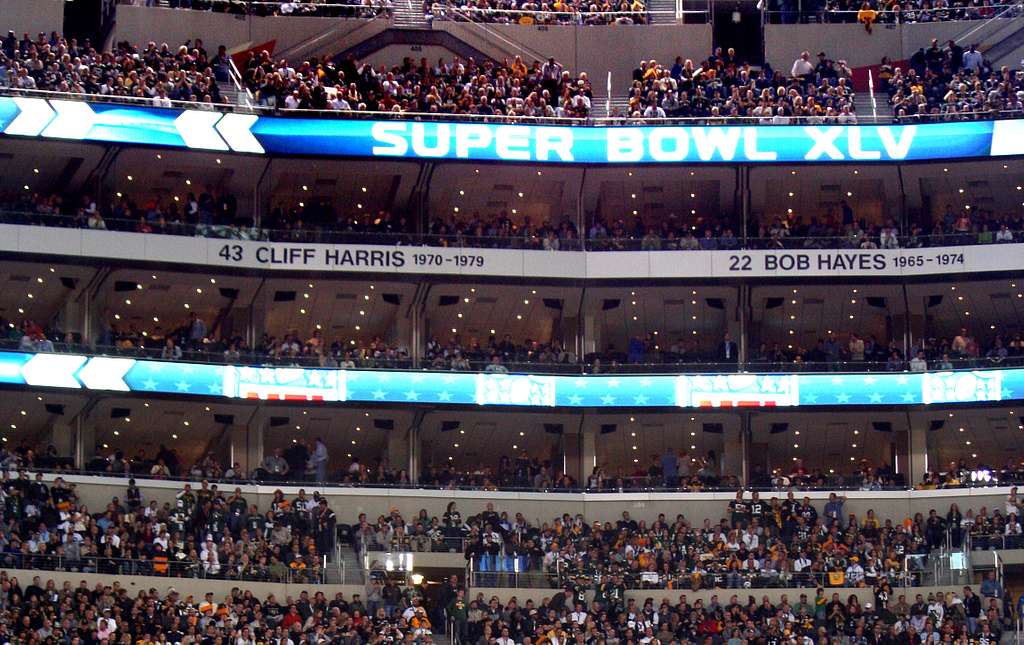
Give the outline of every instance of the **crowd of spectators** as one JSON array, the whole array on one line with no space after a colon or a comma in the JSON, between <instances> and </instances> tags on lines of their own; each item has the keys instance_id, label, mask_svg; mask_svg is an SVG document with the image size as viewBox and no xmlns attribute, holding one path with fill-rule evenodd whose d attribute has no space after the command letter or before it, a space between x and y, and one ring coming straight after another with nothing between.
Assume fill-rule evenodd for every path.
<instances>
[{"instance_id":1,"label":"crowd of spectators","mask_svg":"<svg viewBox=\"0 0 1024 645\"><path fill-rule=\"evenodd\" d=\"M498 511L490 501L482 513L465 518L453 501L442 516L433 516L424 509L408 521L395 509L371 522L361 513L353 527L355 539L371 550L413 551L460 550L481 574L493 573L491 583L501 579L499 574L524 573L545 580L554 588L594 591L599 602L613 589L717 589L751 587L849 587L874 589L876 597L897 587L922 585L928 557L933 551L970 540L974 549L994 548L987 535L1011 535L1007 549L1020 547L1020 501L1013 490L1003 510L982 508L962 513L954 503L943 517L934 510L904 518L880 518L870 509L860 517L844 510L846 498L833 492L822 506L791 492L766 499L740 490L724 509L721 520L689 521L682 513L671 519L662 514L650 523L632 518L626 510L617 522L587 522L581 513L532 523L521 513ZM1000 619L1004 590L988 583L982 591Z\"/></svg>"},{"instance_id":2,"label":"crowd of spectators","mask_svg":"<svg viewBox=\"0 0 1024 645\"><path fill-rule=\"evenodd\" d=\"M794 0L766 0L766 21L773 24L814 23L861 23L870 34L876 24L893 25L899 24L989 19L1004 11L1010 6L997 0L883 0L814 0L798 2Z\"/></svg>"},{"instance_id":3,"label":"crowd of spectators","mask_svg":"<svg viewBox=\"0 0 1024 645\"><path fill-rule=\"evenodd\" d=\"M476 337L465 341L458 335L454 335L444 343L433 337L425 344L424 363L429 369L440 370L466 371L477 370L492 373L509 373L509 367L528 370L530 366L539 364L547 366L560 365L572 366L577 364L577 357L557 340L545 341L527 339L517 344L509 333L501 337L491 334L483 344Z\"/></svg>"},{"instance_id":4,"label":"crowd of spectators","mask_svg":"<svg viewBox=\"0 0 1024 645\"><path fill-rule=\"evenodd\" d=\"M919 217L902 228L892 217L873 223L857 213L846 198L814 215L790 212L775 215L773 206L748 221L745 233L740 219L727 213L679 215L675 210L659 218L595 216L584 232L568 219L535 221L528 215L512 217L505 210L490 218L479 213L430 218L421 236L414 221L401 212L336 206L329 198L316 198L294 203L278 201L257 228L250 214L240 210L236 196L229 191L210 185L179 198L172 196L135 199L123 194L107 205L89 195L69 196L47 192L13 191L0 194L0 206L5 222L103 230L287 242L372 243L478 248L506 248L559 251L794 249L888 249L1024 242L1024 211L997 211L968 204L958 208L947 202L940 215Z\"/></svg>"},{"instance_id":5,"label":"crowd of spectators","mask_svg":"<svg viewBox=\"0 0 1024 645\"><path fill-rule=\"evenodd\" d=\"M613 579L596 585L594 602L587 603L587 585L575 582L557 590L538 604L529 599L521 605L514 598L504 605L494 596L489 600L480 594L468 603L460 593L449 606L449 613L458 616L454 626L462 633L460 642L483 643L494 641L502 645L597 642L612 643L642 642L663 645L683 643L732 643L805 644L816 643L897 645L902 643L945 642L961 645L994 645L1005 631L1012 630L1013 626L987 596L983 600L971 589L964 587L963 596L956 592L913 596L913 602L887 585L879 589L872 602L861 603L855 594L843 599L839 593L820 588L814 594L800 593L797 599L785 594L773 605L766 595L759 602L752 593L743 598L734 593L721 601L716 593L706 602L700 598L690 600L684 592L674 601L665 596L661 600L626 598L622 584ZM976 613L974 605L983 605Z\"/></svg>"},{"instance_id":6,"label":"crowd of spectators","mask_svg":"<svg viewBox=\"0 0 1024 645\"><path fill-rule=\"evenodd\" d=\"M34 40L26 33L20 39L10 30L0 45L0 87L24 90L43 90L114 97L129 97L143 100L157 107L171 107L171 101L190 101L210 109L224 102L217 83L229 79L229 58L223 46L211 57L201 40L189 41L175 48L163 43L158 45L154 40L140 47L126 42L117 42L111 50L101 52L87 40L67 39L53 31L48 36L41 32Z\"/></svg>"},{"instance_id":7,"label":"crowd of spectators","mask_svg":"<svg viewBox=\"0 0 1024 645\"><path fill-rule=\"evenodd\" d=\"M176 327L165 329L158 324L151 331L138 329L132 322L124 326L115 320L102 331L96 347L101 351L115 350L119 354L142 356L167 360L193 360L239 364L282 365L352 369L395 368L410 368L412 363L408 347L400 341L387 341L380 336L359 340L325 339L320 330L313 330L306 338L294 329L280 335L265 332L254 348L240 335L218 338L199 314L194 312Z\"/></svg>"},{"instance_id":8,"label":"crowd of spectators","mask_svg":"<svg viewBox=\"0 0 1024 645\"><path fill-rule=\"evenodd\" d=\"M1018 114L1024 111L1024 70L1011 70L1007 65L995 70L973 43L966 48L950 40L944 47L934 38L929 48L921 48L911 56L906 66L895 65L887 59L883 59L878 74L880 92L887 93L896 117L907 120L913 120L925 117L947 119L990 118L1011 113Z\"/></svg>"},{"instance_id":9,"label":"crowd of spectators","mask_svg":"<svg viewBox=\"0 0 1024 645\"><path fill-rule=\"evenodd\" d=\"M761 124L814 123L830 122L844 124L856 123L853 101L852 71L844 60L833 61L820 51L816 65L805 50L794 63L788 77L767 64L755 69L738 57L734 49L717 47L709 57L698 64L678 56L670 67L655 60L642 61L634 71L628 95L628 117L640 118L691 117L713 119L751 117Z\"/></svg>"},{"instance_id":10,"label":"crowd of spectators","mask_svg":"<svg viewBox=\"0 0 1024 645\"><path fill-rule=\"evenodd\" d=\"M272 16L298 16L371 18L379 16L390 16L393 8L391 0L233 0L165 0L163 5L157 0L134 0L135 5L148 6L164 6L175 9L187 9L244 16L248 15L261 17Z\"/></svg>"},{"instance_id":11,"label":"crowd of spectators","mask_svg":"<svg viewBox=\"0 0 1024 645\"><path fill-rule=\"evenodd\" d=\"M61 586L51 579L43 582L39 575L26 584L4 570L0 578L5 593L0 598L0 638L12 643L126 643L146 645L189 645L212 644L251 645L262 643L278 645L324 643L411 643L427 645L433 642L430 621L420 601L430 591L426 586L401 588L394 611L385 612L383 604L364 602L358 593L347 599L340 591L330 599L321 591L300 591L280 597L271 594L261 599L246 587L236 587L219 599L211 591L199 597L171 587L165 595L152 588L132 593L113 576L110 584L99 583L90 588L84 579L76 586L66 580Z\"/></svg>"},{"instance_id":12,"label":"crowd of spectators","mask_svg":"<svg viewBox=\"0 0 1024 645\"><path fill-rule=\"evenodd\" d=\"M649 18L645 2L641 0L560 0L538 2L534 0L464 0L457 2L450 0L424 0L423 5L424 14L428 21L437 20L453 20L509 24L532 25L570 24L577 25L631 24L646 24Z\"/></svg>"},{"instance_id":13,"label":"crowd of spectators","mask_svg":"<svg viewBox=\"0 0 1024 645\"><path fill-rule=\"evenodd\" d=\"M290 500L278 491L267 510L248 502L237 487L229 494L204 481L195 489L187 482L171 503L147 500L131 478L123 498L115 496L105 508L91 510L79 500L76 486L58 477L48 485L40 473L31 478L24 470L15 475L5 470L0 485L0 502L4 522L0 532L0 560L8 568L47 569L100 573L308 582L322 581L324 556L333 557L337 519L323 498L301 492Z\"/></svg>"},{"instance_id":14,"label":"crowd of spectators","mask_svg":"<svg viewBox=\"0 0 1024 645\"><path fill-rule=\"evenodd\" d=\"M947 464L944 470L930 471L924 474L916 488L923 490L954 488L991 484L1007 485L1024 483L1024 463L1018 460L1010 458L1005 461L1002 466L982 460L970 460L964 459L954 460Z\"/></svg>"},{"instance_id":15,"label":"crowd of spectators","mask_svg":"<svg viewBox=\"0 0 1024 645\"><path fill-rule=\"evenodd\" d=\"M445 218L435 217L430 220L424 242L430 245L447 247L514 248L556 251L560 250L575 251L584 250L575 223L565 218L557 224L547 220L535 225L530 216L525 216L519 221L513 220L506 211L501 211L495 218L485 218L477 211L464 218L449 216Z\"/></svg>"},{"instance_id":16,"label":"crowd of spectators","mask_svg":"<svg viewBox=\"0 0 1024 645\"><path fill-rule=\"evenodd\" d=\"M511 61L440 59L432 65L423 57L418 62L407 56L401 64L376 68L351 56L339 62L313 59L294 67L285 60L275 61L268 52L251 53L241 68L242 80L260 105L274 108L401 113L405 112L566 118L581 119L589 116L593 94L591 83L585 72L574 75L553 58L528 65L518 55Z\"/></svg>"}]
</instances>

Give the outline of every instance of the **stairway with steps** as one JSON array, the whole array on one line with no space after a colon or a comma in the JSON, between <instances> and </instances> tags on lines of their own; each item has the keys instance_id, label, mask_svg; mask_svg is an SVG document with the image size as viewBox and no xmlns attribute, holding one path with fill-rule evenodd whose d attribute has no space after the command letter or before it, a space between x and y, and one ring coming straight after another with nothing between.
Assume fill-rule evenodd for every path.
<instances>
[{"instance_id":1,"label":"stairway with steps","mask_svg":"<svg viewBox=\"0 0 1024 645\"><path fill-rule=\"evenodd\" d=\"M344 566L344 579L339 582L344 584L359 585L365 584L364 573L362 567L362 562L351 545L343 543L340 547L341 560Z\"/></svg>"},{"instance_id":2,"label":"stairway with steps","mask_svg":"<svg viewBox=\"0 0 1024 645\"><path fill-rule=\"evenodd\" d=\"M872 118L873 112L870 93L867 90L856 92L854 96L854 111L859 120L867 120ZM879 96L876 90L875 98L877 103L875 110L879 118L883 118L891 116L892 112L887 100L887 95Z\"/></svg>"},{"instance_id":3,"label":"stairway with steps","mask_svg":"<svg viewBox=\"0 0 1024 645\"><path fill-rule=\"evenodd\" d=\"M393 26L400 29L429 29L430 27L424 15L422 4L414 0L394 0L393 9Z\"/></svg>"},{"instance_id":4,"label":"stairway with steps","mask_svg":"<svg viewBox=\"0 0 1024 645\"><path fill-rule=\"evenodd\" d=\"M675 16L676 4L675 0L647 0L647 8L650 13L649 20L651 24L676 24Z\"/></svg>"}]
</instances>

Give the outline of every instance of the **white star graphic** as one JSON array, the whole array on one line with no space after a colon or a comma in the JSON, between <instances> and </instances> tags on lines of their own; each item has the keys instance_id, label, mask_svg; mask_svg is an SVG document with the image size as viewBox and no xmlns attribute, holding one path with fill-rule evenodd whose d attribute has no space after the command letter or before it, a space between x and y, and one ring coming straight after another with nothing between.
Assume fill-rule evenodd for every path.
<instances>
[{"instance_id":1,"label":"white star graphic","mask_svg":"<svg viewBox=\"0 0 1024 645\"><path fill-rule=\"evenodd\" d=\"M577 389L584 389L587 385L587 379L581 377L575 380L574 384Z\"/></svg>"},{"instance_id":2,"label":"white star graphic","mask_svg":"<svg viewBox=\"0 0 1024 645\"><path fill-rule=\"evenodd\" d=\"M180 367L180 369L183 374L190 375L195 372L195 367L185 364Z\"/></svg>"},{"instance_id":3,"label":"white star graphic","mask_svg":"<svg viewBox=\"0 0 1024 645\"><path fill-rule=\"evenodd\" d=\"M451 374L447 374L442 378L442 382L445 384L451 384L455 382L457 377Z\"/></svg>"},{"instance_id":4,"label":"white star graphic","mask_svg":"<svg viewBox=\"0 0 1024 645\"><path fill-rule=\"evenodd\" d=\"M414 390L410 390L405 393L406 400L411 401L418 401L419 393Z\"/></svg>"},{"instance_id":5,"label":"white star graphic","mask_svg":"<svg viewBox=\"0 0 1024 645\"><path fill-rule=\"evenodd\" d=\"M844 382L843 381L841 377L833 377L831 380L831 384L836 386L840 385Z\"/></svg>"},{"instance_id":6,"label":"white star graphic","mask_svg":"<svg viewBox=\"0 0 1024 645\"><path fill-rule=\"evenodd\" d=\"M609 388L615 388L619 387L620 383L621 382L617 379L613 378L608 381L607 384Z\"/></svg>"},{"instance_id":7,"label":"white star graphic","mask_svg":"<svg viewBox=\"0 0 1024 645\"><path fill-rule=\"evenodd\" d=\"M647 388L653 385L653 381L651 379L645 377L645 378L641 379L639 383L641 387Z\"/></svg>"},{"instance_id":8,"label":"white star graphic","mask_svg":"<svg viewBox=\"0 0 1024 645\"><path fill-rule=\"evenodd\" d=\"M614 405L616 398L610 395L606 395L601 397L602 405L608 405L606 406Z\"/></svg>"},{"instance_id":9,"label":"white star graphic","mask_svg":"<svg viewBox=\"0 0 1024 645\"><path fill-rule=\"evenodd\" d=\"M1011 399L1013 395L1013 391L1007 388L1003 388L1001 392L1001 397L1003 400L1007 400Z\"/></svg>"},{"instance_id":10,"label":"white star graphic","mask_svg":"<svg viewBox=\"0 0 1024 645\"><path fill-rule=\"evenodd\" d=\"M149 390L156 390L158 384L152 379L148 379L142 383L144 389Z\"/></svg>"},{"instance_id":11,"label":"white star graphic","mask_svg":"<svg viewBox=\"0 0 1024 645\"><path fill-rule=\"evenodd\" d=\"M376 400L384 400L387 393L379 388L371 393L372 397Z\"/></svg>"},{"instance_id":12,"label":"white star graphic","mask_svg":"<svg viewBox=\"0 0 1024 645\"><path fill-rule=\"evenodd\" d=\"M446 390L438 393L438 400L445 402L451 402L452 394Z\"/></svg>"},{"instance_id":13,"label":"white star graphic","mask_svg":"<svg viewBox=\"0 0 1024 645\"><path fill-rule=\"evenodd\" d=\"M175 386L179 392L187 392L190 390L191 384L187 382L183 381L178 381L180 382L175 383Z\"/></svg>"},{"instance_id":14,"label":"white star graphic","mask_svg":"<svg viewBox=\"0 0 1024 645\"><path fill-rule=\"evenodd\" d=\"M881 402L883 398L883 395L877 392L875 392L869 395L869 401L876 404Z\"/></svg>"},{"instance_id":15,"label":"white star graphic","mask_svg":"<svg viewBox=\"0 0 1024 645\"><path fill-rule=\"evenodd\" d=\"M148 363L149 369L154 372L160 372L164 369L165 365L164 363L153 361L155 362Z\"/></svg>"},{"instance_id":16,"label":"white star graphic","mask_svg":"<svg viewBox=\"0 0 1024 645\"><path fill-rule=\"evenodd\" d=\"M809 393L803 397L804 401L810 404L815 404L818 400L818 395L813 393Z\"/></svg>"},{"instance_id":17,"label":"white star graphic","mask_svg":"<svg viewBox=\"0 0 1024 645\"><path fill-rule=\"evenodd\" d=\"M913 403L915 400L915 396L910 392L905 392L901 397L903 402L909 403Z\"/></svg>"},{"instance_id":18,"label":"white star graphic","mask_svg":"<svg viewBox=\"0 0 1024 645\"><path fill-rule=\"evenodd\" d=\"M392 377L390 373L382 371L377 373L376 375L379 382L386 383L390 381Z\"/></svg>"},{"instance_id":19,"label":"white star graphic","mask_svg":"<svg viewBox=\"0 0 1024 645\"><path fill-rule=\"evenodd\" d=\"M909 383L909 379L910 378L905 375L900 375L897 379L897 384L900 385L906 385Z\"/></svg>"},{"instance_id":20,"label":"white star graphic","mask_svg":"<svg viewBox=\"0 0 1024 645\"><path fill-rule=\"evenodd\" d=\"M578 406L582 404L582 399L579 395L573 394L568 397L568 401L569 405L574 406Z\"/></svg>"},{"instance_id":21,"label":"white star graphic","mask_svg":"<svg viewBox=\"0 0 1024 645\"><path fill-rule=\"evenodd\" d=\"M411 382L415 384L422 383L426 379L426 375L418 373L411 375Z\"/></svg>"},{"instance_id":22,"label":"white star graphic","mask_svg":"<svg viewBox=\"0 0 1024 645\"><path fill-rule=\"evenodd\" d=\"M872 385L876 383L878 379L872 376L868 376L863 379L863 383L866 385Z\"/></svg>"},{"instance_id":23,"label":"white star graphic","mask_svg":"<svg viewBox=\"0 0 1024 645\"><path fill-rule=\"evenodd\" d=\"M221 393L223 391L223 387L221 383L214 382L208 385L208 389L210 393L215 394Z\"/></svg>"},{"instance_id":24,"label":"white star graphic","mask_svg":"<svg viewBox=\"0 0 1024 645\"><path fill-rule=\"evenodd\" d=\"M634 396L634 404L637 405L644 406L648 404L648 397L642 394Z\"/></svg>"},{"instance_id":25,"label":"white star graphic","mask_svg":"<svg viewBox=\"0 0 1024 645\"><path fill-rule=\"evenodd\" d=\"M836 398L838 402L843 404L848 403L850 399L850 395L849 395L845 393L841 393L836 396Z\"/></svg>"}]
</instances>

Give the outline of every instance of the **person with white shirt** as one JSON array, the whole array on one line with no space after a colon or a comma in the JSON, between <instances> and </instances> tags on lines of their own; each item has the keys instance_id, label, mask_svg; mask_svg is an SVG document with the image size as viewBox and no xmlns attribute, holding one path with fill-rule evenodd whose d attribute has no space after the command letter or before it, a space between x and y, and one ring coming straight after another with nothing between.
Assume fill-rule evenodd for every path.
<instances>
[{"instance_id":1,"label":"person with white shirt","mask_svg":"<svg viewBox=\"0 0 1024 645\"><path fill-rule=\"evenodd\" d=\"M1018 495L1018 487L1015 486L1011 488L1005 500L1004 506L1005 514L1008 516L1019 512L1021 504L1021 500Z\"/></svg>"},{"instance_id":2,"label":"person with white shirt","mask_svg":"<svg viewBox=\"0 0 1024 645\"><path fill-rule=\"evenodd\" d=\"M158 90L157 95L152 98L151 101L154 107L168 108L172 107L172 103L166 92L165 88L162 85Z\"/></svg>"},{"instance_id":3,"label":"person with white shirt","mask_svg":"<svg viewBox=\"0 0 1024 645\"><path fill-rule=\"evenodd\" d=\"M569 617L571 622L581 626L585 624L589 615L587 611L585 611L581 603L576 603L574 611L570 613Z\"/></svg>"},{"instance_id":4,"label":"person with white shirt","mask_svg":"<svg viewBox=\"0 0 1024 645\"><path fill-rule=\"evenodd\" d=\"M338 111L351 111L351 106L348 101L344 97L343 93L339 85L334 96L329 103L330 109Z\"/></svg>"},{"instance_id":5,"label":"person with white shirt","mask_svg":"<svg viewBox=\"0 0 1024 645\"><path fill-rule=\"evenodd\" d=\"M1022 536L1022 526L1018 519L1017 513L1007 514L1004 532L1005 540L1005 548L1011 549L1020 547Z\"/></svg>"},{"instance_id":6,"label":"person with white shirt","mask_svg":"<svg viewBox=\"0 0 1024 645\"><path fill-rule=\"evenodd\" d=\"M865 574L863 567L860 564L858 556L855 556L850 559L850 562L845 571L846 581L847 584L853 586L859 586L863 583Z\"/></svg>"},{"instance_id":7,"label":"person with white shirt","mask_svg":"<svg viewBox=\"0 0 1024 645\"><path fill-rule=\"evenodd\" d=\"M804 50L794 62L791 69L790 77L805 79L814 73L814 66L810 59L809 51Z\"/></svg>"},{"instance_id":8,"label":"person with white shirt","mask_svg":"<svg viewBox=\"0 0 1024 645\"><path fill-rule=\"evenodd\" d=\"M748 551L754 551L758 549L759 545L759 537L752 527L748 527L742 537L742 541L745 547Z\"/></svg>"},{"instance_id":9,"label":"person with white shirt","mask_svg":"<svg viewBox=\"0 0 1024 645\"><path fill-rule=\"evenodd\" d=\"M509 629L503 626L500 637L496 639L497 645L515 645L515 641L511 638L509 634Z\"/></svg>"},{"instance_id":10,"label":"person with white shirt","mask_svg":"<svg viewBox=\"0 0 1024 645\"><path fill-rule=\"evenodd\" d=\"M655 103L648 104L643 113L643 118L649 119L654 118L662 119L667 117L665 111L660 106Z\"/></svg>"}]
</instances>

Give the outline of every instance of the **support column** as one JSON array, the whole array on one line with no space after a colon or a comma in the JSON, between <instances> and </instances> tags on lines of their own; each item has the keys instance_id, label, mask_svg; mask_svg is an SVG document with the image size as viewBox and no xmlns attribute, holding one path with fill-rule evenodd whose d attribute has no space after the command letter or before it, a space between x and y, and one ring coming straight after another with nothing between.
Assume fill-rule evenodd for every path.
<instances>
[{"instance_id":1,"label":"support column","mask_svg":"<svg viewBox=\"0 0 1024 645\"><path fill-rule=\"evenodd\" d=\"M742 413L739 420L739 424L725 424L723 431L723 445L720 463L722 477L736 477L745 487L749 482L749 461L747 457L750 441L750 413Z\"/></svg>"},{"instance_id":2,"label":"support column","mask_svg":"<svg viewBox=\"0 0 1024 645\"><path fill-rule=\"evenodd\" d=\"M749 337L750 331L749 324L751 308L750 304L751 298L751 290L749 285L744 284L739 287L737 291L738 338L736 339L738 350L738 363L744 370L749 359L750 347Z\"/></svg>"},{"instance_id":3,"label":"support column","mask_svg":"<svg viewBox=\"0 0 1024 645\"><path fill-rule=\"evenodd\" d=\"M84 309L77 298L68 298L65 303L58 316L58 326L66 335L70 334L72 338L78 337L85 338Z\"/></svg>"},{"instance_id":4,"label":"support column","mask_svg":"<svg viewBox=\"0 0 1024 645\"><path fill-rule=\"evenodd\" d=\"M48 445L52 445L56 449L58 457L65 458L75 458L75 432L74 421L68 422L62 418L58 418L51 425L49 429Z\"/></svg>"},{"instance_id":5,"label":"support column","mask_svg":"<svg viewBox=\"0 0 1024 645\"><path fill-rule=\"evenodd\" d=\"M230 453L229 458L232 464L237 461L244 472L250 473L257 468L264 458L264 420L252 419L247 425L235 424L229 429L230 443Z\"/></svg>"},{"instance_id":6,"label":"support column","mask_svg":"<svg viewBox=\"0 0 1024 645\"><path fill-rule=\"evenodd\" d=\"M582 332L583 336L581 361L584 356L601 351L602 345L600 334L601 327L594 315L584 315L582 318Z\"/></svg>"},{"instance_id":7,"label":"support column","mask_svg":"<svg viewBox=\"0 0 1024 645\"><path fill-rule=\"evenodd\" d=\"M578 424L565 424L565 429L562 438L562 450L565 466L565 473L574 478L580 486L584 485L594 466L596 458L595 443L596 428L584 426L581 418Z\"/></svg>"},{"instance_id":8,"label":"support column","mask_svg":"<svg viewBox=\"0 0 1024 645\"><path fill-rule=\"evenodd\" d=\"M939 467L934 449L929 447L928 427L926 421L917 420L918 423L910 422L908 448L909 453L908 458L909 467L906 477L908 486L912 487L921 481L925 473Z\"/></svg>"},{"instance_id":9,"label":"support column","mask_svg":"<svg viewBox=\"0 0 1024 645\"><path fill-rule=\"evenodd\" d=\"M407 470L410 481L415 483L418 478L418 444L419 428L414 424L407 430L396 428L387 431L387 458L389 467L393 470L403 469Z\"/></svg>"},{"instance_id":10,"label":"support column","mask_svg":"<svg viewBox=\"0 0 1024 645\"><path fill-rule=\"evenodd\" d=\"M75 467L79 469L84 469L95 455L96 441L96 430L94 422L87 413L83 412L76 417L72 425L73 435L73 452Z\"/></svg>"},{"instance_id":11,"label":"support column","mask_svg":"<svg viewBox=\"0 0 1024 645\"><path fill-rule=\"evenodd\" d=\"M397 315L389 329L389 341L394 342L409 349L412 355L412 350L415 346L414 335L414 320L410 317Z\"/></svg>"},{"instance_id":12,"label":"support column","mask_svg":"<svg viewBox=\"0 0 1024 645\"><path fill-rule=\"evenodd\" d=\"M585 485L587 480L597 463L597 453L596 448L598 431L598 427L583 427L580 437L580 470L581 476L578 480L581 486Z\"/></svg>"}]
</instances>

